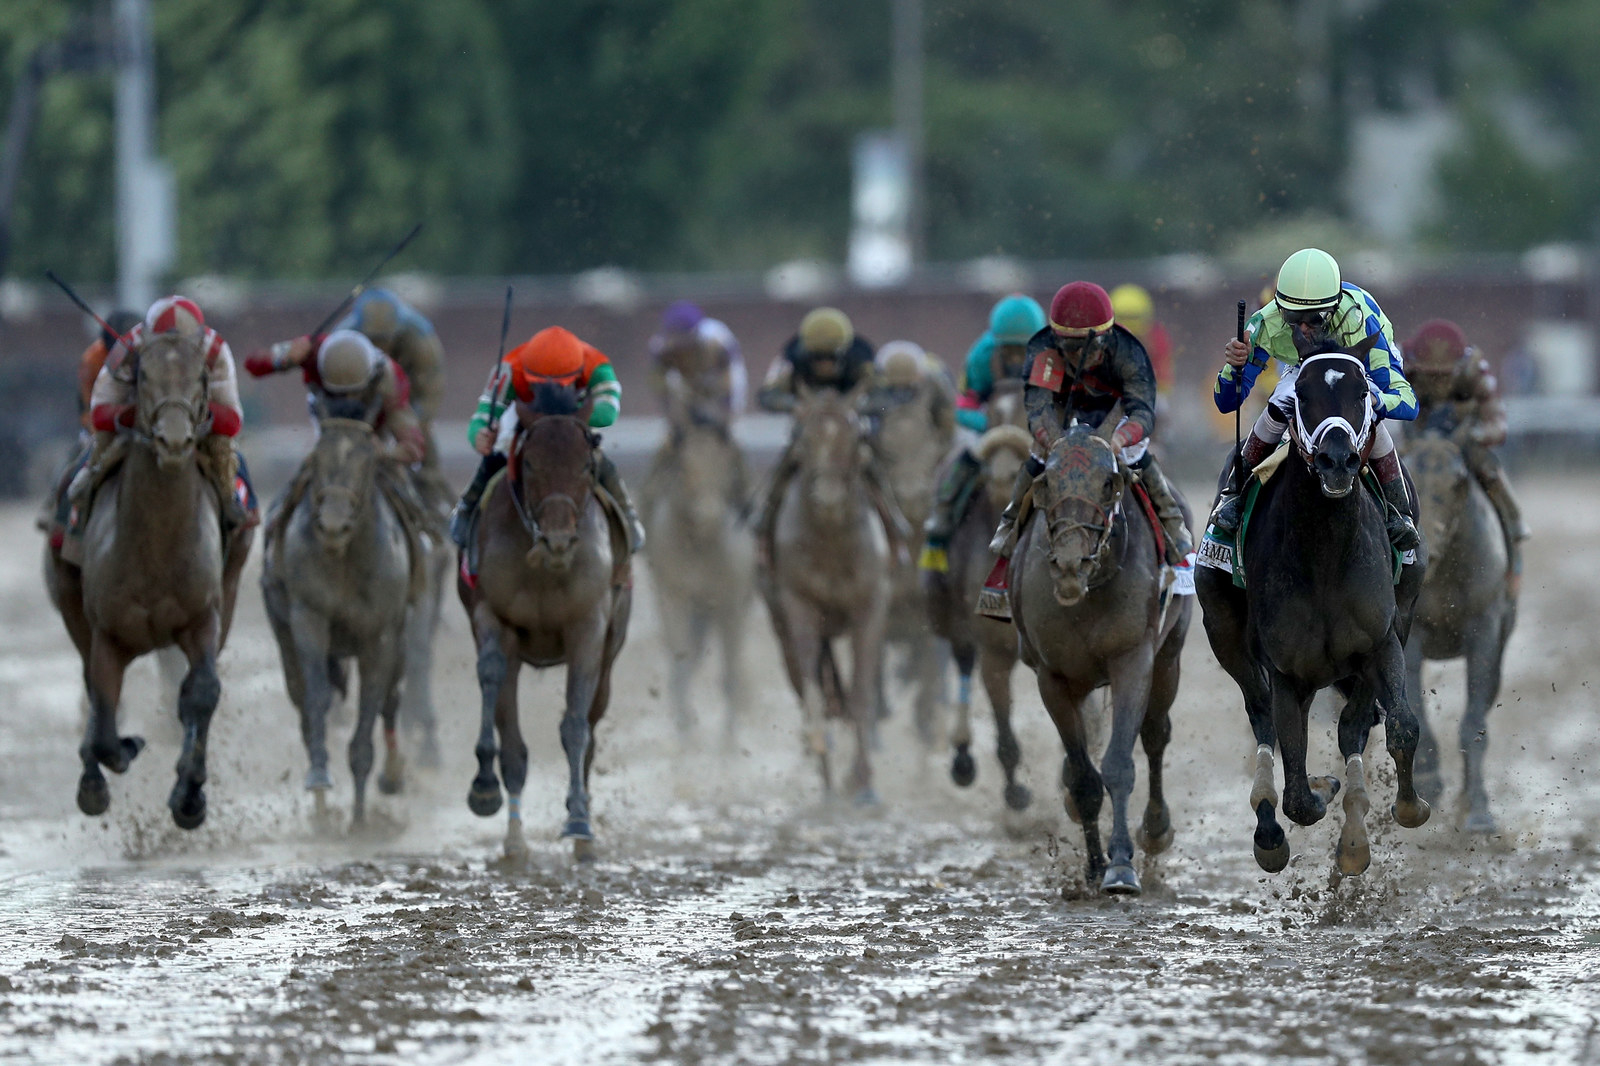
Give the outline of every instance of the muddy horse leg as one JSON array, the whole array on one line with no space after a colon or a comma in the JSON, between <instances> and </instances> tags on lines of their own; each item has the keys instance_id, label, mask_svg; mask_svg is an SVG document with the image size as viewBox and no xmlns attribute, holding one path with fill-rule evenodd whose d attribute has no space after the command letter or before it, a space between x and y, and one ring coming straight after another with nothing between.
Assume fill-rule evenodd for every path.
<instances>
[{"instance_id":1,"label":"muddy horse leg","mask_svg":"<svg viewBox=\"0 0 1600 1066\"><path fill-rule=\"evenodd\" d=\"M302 737L310 763L304 784L307 790L320 792L333 788L327 746L327 720L334 687L329 671L330 625L327 617L298 604L289 604L288 627L295 650L294 657L299 666L299 702Z\"/></svg>"},{"instance_id":2,"label":"muddy horse leg","mask_svg":"<svg viewBox=\"0 0 1600 1066\"><path fill-rule=\"evenodd\" d=\"M430 575L428 589L418 602L410 606L405 631L405 663L400 691L398 718L405 732L415 740L420 733L419 760L423 768L434 769L440 765L435 709L432 694L433 642L439 618L442 576Z\"/></svg>"},{"instance_id":3,"label":"muddy horse leg","mask_svg":"<svg viewBox=\"0 0 1600 1066\"><path fill-rule=\"evenodd\" d=\"M1104 791L1104 784L1088 753L1087 736L1083 718L1084 702L1090 690L1041 667L1037 673L1039 691L1065 749L1062 771L1065 806L1068 814L1083 827L1087 883L1092 888L1101 883L1106 873L1106 860L1102 847L1098 822Z\"/></svg>"},{"instance_id":4,"label":"muddy horse leg","mask_svg":"<svg viewBox=\"0 0 1600 1066\"><path fill-rule=\"evenodd\" d=\"M792 684L801 703L803 733L807 751L817 758L824 794L832 792L832 778L829 754L827 718L828 714L827 699L822 689L819 673L822 656L822 637L814 613L791 598L783 607L784 624L779 634Z\"/></svg>"},{"instance_id":5,"label":"muddy horse leg","mask_svg":"<svg viewBox=\"0 0 1600 1066\"><path fill-rule=\"evenodd\" d=\"M504 852L508 858L521 859L527 852L524 838L521 802L528 771L528 747L521 733L518 700L520 669L519 653L513 649L505 678L499 688L494 709L494 725L499 737L499 764L506 791L507 821Z\"/></svg>"},{"instance_id":6,"label":"muddy horse leg","mask_svg":"<svg viewBox=\"0 0 1600 1066\"><path fill-rule=\"evenodd\" d=\"M874 805L878 800L873 784L870 755L876 724L875 694L881 691L887 612L886 596L861 613L851 631L851 676L847 697L849 714L856 732L856 748L850 783L856 805Z\"/></svg>"},{"instance_id":7,"label":"muddy horse leg","mask_svg":"<svg viewBox=\"0 0 1600 1066\"><path fill-rule=\"evenodd\" d=\"M1010 681L1015 662L1014 655L1008 656L989 648L982 648L979 653L979 672L995 718L997 741L997 755L1005 776L1004 800L1009 809L1019 811L1026 809L1031 803L1031 792L1017 778L1022 752L1012 724L1012 706Z\"/></svg>"},{"instance_id":8,"label":"muddy horse leg","mask_svg":"<svg viewBox=\"0 0 1600 1066\"><path fill-rule=\"evenodd\" d=\"M1414 623L1405 646L1406 674L1406 690L1418 720L1419 736L1414 769L1417 792L1432 803L1443 793L1440 752L1438 742L1427 720L1426 707L1427 702L1422 680L1425 630L1422 625Z\"/></svg>"},{"instance_id":9,"label":"muddy horse leg","mask_svg":"<svg viewBox=\"0 0 1600 1066\"><path fill-rule=\"evenodd\" d=\"M216 667L216 659L221 623L219 611L210 611L202 623L179 636L179 644L189 661L190 669L180 688L178 709L182 733L182 747L176 767L177 779L167 801L174 820L180 828L195 829L204 822L206 811L206 799L203 787L207 779L206 759L210 723L220 698L221 687Z\"/></svg>"},{"instance_id":10,"label":"muddy horse leg","mask_svg":"<svg viewBox=\"0 0 1600 1066\"><path fill-rule=\"evenodd\" d=\"M1179 681L1182 641L1175 632L1157 656L1152 670L1149 700L1140 732L1150 775L1146 808L1138 836L1138 844L1149 854L1159 854L1169 847L1174 837L1170 813L1164 794L1164 753L1171 737L1170 709L1175 699Z\"/></svg>"},{"instance_id":11,"label":"muddy horse leg","mask_svg":"<svg viewBox=\"0 0 1600 1066\"><path fill-rule=\"evenodd\" d=\"M348 749L349 765L352 773L353 789L352 821L358 824L364 822L366 782L375 760L372 731L380 714L385 718L385 737L393 737L395 701L397 697L400 663L399 642L386 633L374 639L368 647L364 648L358 658L360 681L358 716Z\"/></svg>"},{"instance_id":12,"label":"muddy horse leg","mask_svg":"<svg viewBox=\"0 0 1600 1066\"><path fill-rule=\"evenodd\" d=\"M1343 806L1344 820L1336 853L1336 862L1341 875L1352 876L1363 874L1370 864L1370 841L1363 822L1370 806L1366 783L1364 756L1370 729L1377 724L1377 709L1374 685L1363 677L1348 692L1338 720L1338 740L1346 771L1343 786Z\"/></svg>"},{"instance_id":13,"label":"muddy horse leg","mask_svg":"<svg viewBox=\"0 0 1600 1066\"><path fill-rule=\"evenodd\" d=\"M101 770L102 766L116 773L123 773L145 744L140 737L120 737L117 730L116 717L124 675L131 658L107 636L91 630L84 675L89 702L89 713L79 750L83 768L77 794L77 803L82 813L93 816L104 813L110 805L109 789Z\"/></svg>"},{"instance_id":14,"label":"muddy horse leg","mask_svg":"<svg viewBox=\"0 0 1600 1066\"><path fill-rule=\"evenodd\" d=\"M977 656L977 648L969 643L952 648L958 676L955 722L951 734L951 741L954 751L951 768L951 778L959 787L969 787L976 779L976 764L970 750L972 738L971 717L972 676Z\"/></svg>"},{"instance_id":15,"label":"muddy horse leg","mask_svg":"<svg viewBox=\"0 0 1600 1066\"><path fill-rule=\"evenodd\" d=\"M1111 737L1102 762L1101 774L1112 803L1113 824L1109 845L1109 865L1101 886L1104 891L1115 894L1137 894L1142 890L1133 864L1134 846L1128 823L1128 808L1136 778L1133 746L1143 726L1150 698L1153 649L1143 646L1123 656L1111 665L1112 719Z\"/></svg>"},{"instance_id":16,"label":"muddy horse leg","mask_svg":"<svg viewBox=\"0 0 1600 1066\"><path fill-rule=\"evenodd\" d=\"M720 638L722 661L722 689L726 707L725 736L731 743L738 718L743 714L749 698L743 642L745 634L745 617L744 600L738 600L733 604L723 606L719 612L716 624Z\"/></svg>"},{"instance_id":17,"label":"muddy horse leg","mask_svg":"<svg viewBox=\"0 0 1600 1066\"><path fill-rule=\"evenodd\" d=\"M1502 661L1507 636L1505 614L1499 617L1483 620L1469 636L1467 651L1467 707L1460 725L1459 740L1464 762L1462 828L1471 833L1493 833L1497 826L1490 810L1483 772L1484 757L1487 749L1487 718L1500 689Z\"/></svg>"},{"instance_id":18,"label":"muddy horse leg","mask_svg":"<svg viewBox=\"0 0 1600 1066\"><path fill-rule=\"evenodd\" d=\"M1418 828L1428 820L1430 809L1428 802L1417 795L1414 778L1414 758L1418 742L1419 728L1405 690L1405 656L1398 637L1392 631L1376 651L1373 666L1378 699L1387 714L1385 726L1386 745L1394 761L1397 774L1397 794L1392 813L1402 828Z\"/></svg>"},{"instance_id":19,"label":"muddy horse leg","mask_svg":"<svg viewBox=\"0 0 1600 1066\"><path fill-rule=\"evenodd\" d=\"M606 619L601 616L569 629L564 638L568 668L564 711L560 726L560 737L569 768L569 788L566 802L567 816L562 832L562 837L585 841L593 839L586 782L586 769L592 738L589 719L603 666Z\"/></svg>"},{"instance_id":20,"label":"muddy horse leg","mask_svg":"<svg viewBox=\"0 0 1600 1066\"><path fill-rule=\"evenodd\" d=\"M1314 824L1326 815L1326 799L1311 787L1307 774L1307 720L1310 704L1317 691L1274 671L1272 677L1272 711L1282 757L1284 778L1283 811L1293 821L1305 827Z\"/></svg>"},{"instance_id":21,"label":"muddy horse leg","mask_svg":"<svg viewBox=\"0 0 1600 1066\"><path fill-rule=\"evenodd\" d=\"M601 664L599 676L588 717L589 734L590 738L585 755L583 767L583 777L584 787L587 793L591 771L595 758L597 746L596 728L608 707L611 693L611 678L612 660L608 658ZM574 838L574 858L580 862L593 862L596 858L591 838Z\"/></svg>"},{"instance_id":22,"label":"muddy horse leg","mask_svg":"<svg viewBox=\"0 0 1600 1066\"><path fill-rule=\"evenodd\" d=\"M500 785L493 768L497 752L495 727L502 691L509 682L515 696L514 670L520 665L514 634L502 626L488 607L479 601L472 611L474 631L477 643L477 672L480 689L480 732L474 749L478 762L478 771L469 788L468 806L479 817L490 817L499 810L502 800Z\"/></svg>"}]
</instances>

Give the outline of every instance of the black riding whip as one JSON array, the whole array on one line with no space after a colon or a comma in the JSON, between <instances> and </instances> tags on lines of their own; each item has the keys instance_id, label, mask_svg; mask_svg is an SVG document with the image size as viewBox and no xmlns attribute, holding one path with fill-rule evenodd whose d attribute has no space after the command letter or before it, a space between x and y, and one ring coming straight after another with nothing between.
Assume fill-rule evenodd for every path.
<instances>
[{"instance_id":1,"label":"black riding whip","mask_svg":"<svg viewBox=\"0 0 1600 1066\"><path fill-rule=\"evenodd\" d=\"M127 347L126 339L124 335L110 326L105 319L98 314L62 279L47 267L44 272L45 276L61 289L65 294L76 306L100 325L107 334L114 336Z\"/></svg>"},{"instance_id":2,"label":"black riding whip","mask_svg":"<svg viewBox=\"0 0 1600 1066\"><path fill-rule=\"evenodd\" d=\"M1241 414L1244 400L1243 381L1243 366L1235 368L1235 387L1238 394L1238 402L1235 409L1235 425L1236 435L1234 463L1234 481L1236 490L1242 482L1241 472L1242 466L1242 434L1241 429L1242 421ZM1237 303L1236 339L1243 344L1245 338L1247 302L1241 298Z\"/></svg>"},{"instance_id":3,"label":"black riding whip","mask_svg":"<svg viewBox=\"0 0 1600 1066\"><path fill-rule=\"evenodd\" d=\"M423 223L419 220L415 225L349 293L344 299L311 333L313 337L322 334L335 321L365 292L368 285L374 280L387 264L401 252L421 230Z\"/></svg>"}]
</instances>

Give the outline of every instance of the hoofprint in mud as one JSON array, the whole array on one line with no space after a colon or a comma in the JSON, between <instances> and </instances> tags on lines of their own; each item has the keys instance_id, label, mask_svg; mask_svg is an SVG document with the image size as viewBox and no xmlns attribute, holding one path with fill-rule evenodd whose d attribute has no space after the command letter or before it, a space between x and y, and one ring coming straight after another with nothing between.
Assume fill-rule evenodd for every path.
<instances>
[{"instance_id":1,"label":"hoofprint in mud","mask_svg":"<svg viewBox=\"0 0 1600 1066\"><path fill-rule=\"evenodd\" d=\"M473 819L460 802L479 716L472 644L459 609L445 611L436 681L447 766L398 797L373 798L370 837L314 837L301 781L305 756L258 599L245 595L221 668L225 691L211 734L211 819L191 835L172 829L164 803L175 739L161 731L153 665L134 668L123 729L146 729L153 750L125 777L108 819L86 820L73 805L81 679L72 649L45 612L25 506L0 510L0 692L7 759L0 769L5 921L0 922L0 1057L82 1061L481 1061L939 1059L1041 1060L1073 1048L1073 1061L1574 1061L1591 1054L1591 1020L1600 1005L1600 950L1586 938L1599 919L1600 795L1591 779L1598 758L1594 559L1600 543L1600 477L1523 486L1538 549L1530 554L1486 771L1501 833L1469 841L1446 818L1402 835L1381 812L1369 819L1385 860L1359 879L1330 876L1336 826L1288 829L1299 857L1268 884L1254 867L1241 796L1249 781L1237 691L1198 639L1187 644L1166 784L1179 834L1171 850L1143 868L1144 897L1126 902L1086 894L1077 834L1052 802L1034 804L1033 822L1002 822L991 791L952 788L940 754L923 755L904 714L890 720L877 770L882 814L826 808L770 638L752 625L752 706L734 756L686 758L666 707L659 621L642 595L593 776L604 846L593 869L576 868L556 837L567 767L553 733L562 680L554 670L523 684L521 711L531 739L528 801L530 864L501 866L499 828ZM1029 755L1021 774L1041 798L1057 790L1056 738L1030 686L1019 686L1015 723ZM1458 663L1425 668L1440 735L1452 736L1464 688ZM1313 717L1313 771L1339 768L1329 720ZM983 774L998 775L987 714L974 718ZM1368 780L1375 812L1385 811L1394 786L1383 765ZM1447 804L1460 784L1458 761L1446 759Z\"/></svg>"}]
</instances>

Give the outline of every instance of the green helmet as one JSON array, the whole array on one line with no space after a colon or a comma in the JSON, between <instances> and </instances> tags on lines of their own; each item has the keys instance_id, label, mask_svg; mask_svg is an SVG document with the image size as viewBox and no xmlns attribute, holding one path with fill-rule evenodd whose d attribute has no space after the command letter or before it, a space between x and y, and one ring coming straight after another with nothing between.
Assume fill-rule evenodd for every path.
<instances>
[{"instance_id":1,"label":"green helmet","mask_svg":"<svg viewBox=\"0 0 1600 1066\"><path fill-rule=\"evenodd\" d=\"M1001 300L993 307L989 319L989 332L995 343L1001 345L1024 344L1046 325L1046 316L1040 304L1029 296L1014 294Z\"/></svg>"},{"instance_id":2,"label":"green helmet","mask_svg":"<svg viewBox=\"0 0 1600 1066\"><path fill-rule=\"evenodd\" d=\"M1339 265L1329 253L1315 248L1305 248L1288 257L1279 271L1274 297L1280 308L1289 311L1325 310L1333 308L1339 300L1341 291L1341 277Z\"/></svg>"}]
</instances>

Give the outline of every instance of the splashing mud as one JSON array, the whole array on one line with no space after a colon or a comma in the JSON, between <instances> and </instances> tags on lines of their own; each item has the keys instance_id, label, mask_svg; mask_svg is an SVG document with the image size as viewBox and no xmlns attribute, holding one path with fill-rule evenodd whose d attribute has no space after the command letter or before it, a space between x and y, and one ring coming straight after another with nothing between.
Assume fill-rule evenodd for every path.
<instances>
[{"instance_id":1,"label":"splashing mud","mask_svg":"<svg viewBox=\"0 0 1600 1066\"><path fill-rule=\"evenodd\" d=\"M478 705L469 642L458 610L447 611L436 684L447 766L374 803L370 826L357 836L316 823L300 783L305 761L251 576L247 576L214 732L210 822L193 835L173 829L163 803L177 746L153 667L142 667L127 696L126 729L145 732L152 746L113 788L111 814L91 821L73 809L80 688L75 657L42 598L24 510L0 511L0 614L4 760L0 776L0 1058L89 1063L761 1061L1354 1062L1526 1062L1600 1057L1599 803L1587 771L1596 761L1597 589L1588 576L1600 538L1596 482L1547 483L1526 491L1537 534L1500 705L1490 718L1489 781L1501 834L1477 839L1454 829L1452 792L1424 830L1398 830L1387 813L1394 779L1377 737L1368 763L1374 864L1358 879L1332 873L1338 815L1289 835L1296 855L1285 873L1267 878L1251 860L1248 759L1253 754L1236 691L1212 662L1198 625L1188 645L1167 774L1177 838L1170 852L1143 864L1144 897L1106 900L1084 886L1078 833L1059 811L1059 748L1025 673L1016 675L1017 720L1036 801L1027 815L1005 815L992 753L969 791L948 784L946 752L920 749L904 697L885 729L879 810L824 803L762 617L752 617L759 692L731 742L720 734L720 700L706 684L700 733L680 744L660 692L665 672L655 617L640 610L600 741L593 792L600 861L577 867L557 834L563 795L554 674L523 687L523 722L535 759L524 803L531 857L514 865L500 859L501 819L475 820L464 805ZM1453 737L1463 690L1453 663L1426 673L1435 727ZM1339 769L1327 717L1317 722L1313 773ZM977 751L993 753L993 736L980 710ZM336 805L349 806L348 772L337 773ZM1459 758L1446 757L1447 780L1459 782Z\"/></svg>"}]
</instances>

